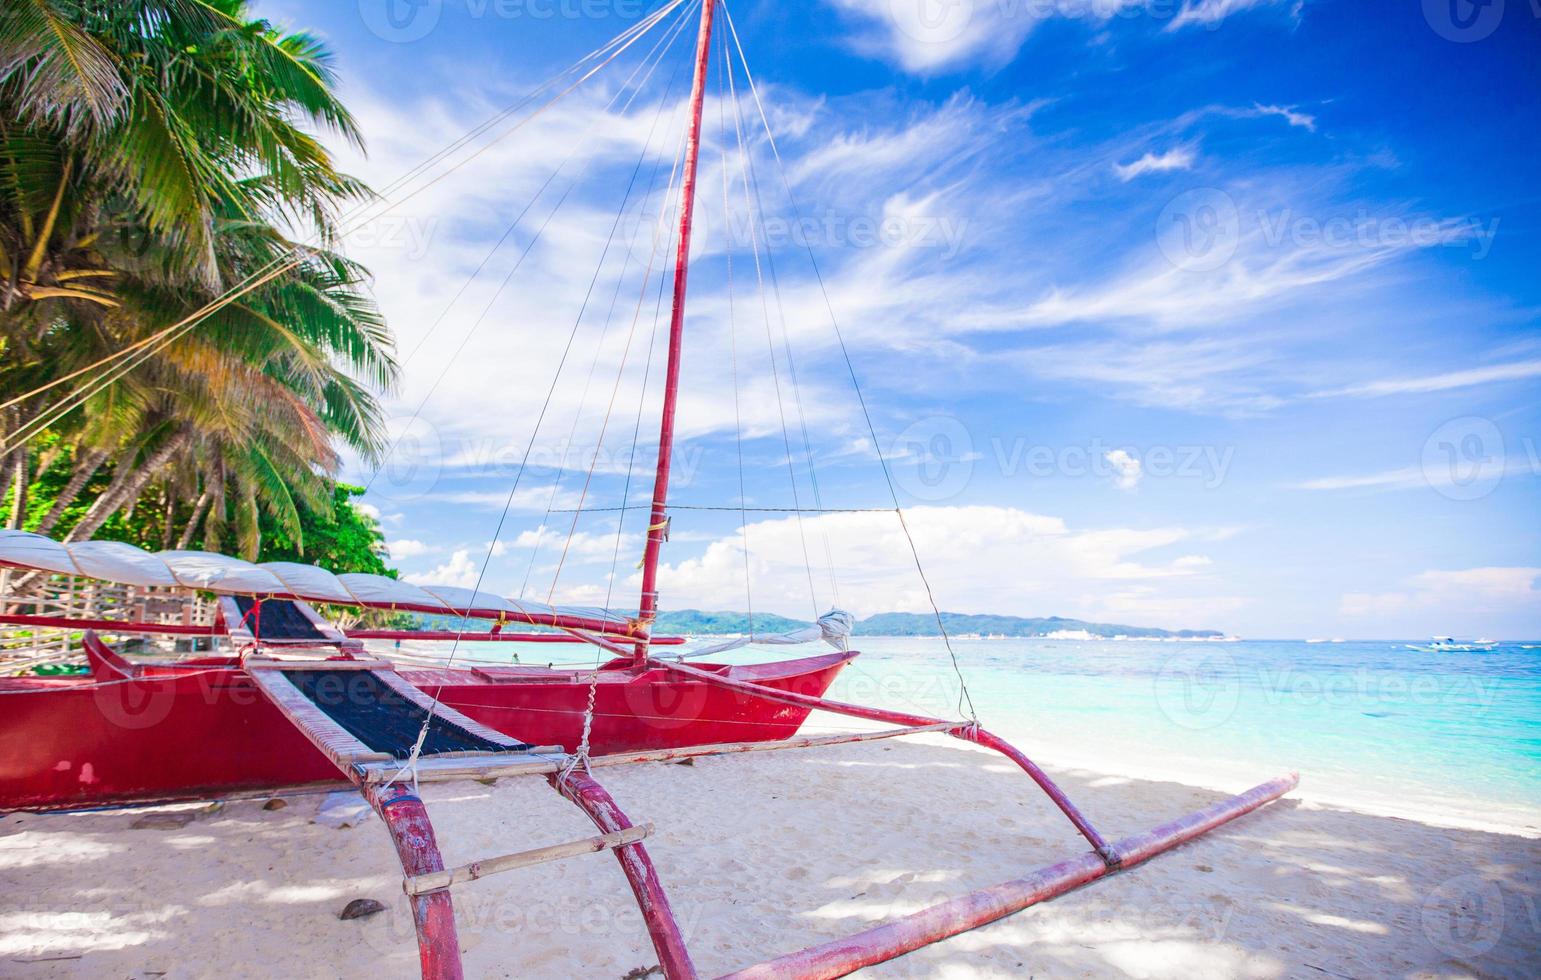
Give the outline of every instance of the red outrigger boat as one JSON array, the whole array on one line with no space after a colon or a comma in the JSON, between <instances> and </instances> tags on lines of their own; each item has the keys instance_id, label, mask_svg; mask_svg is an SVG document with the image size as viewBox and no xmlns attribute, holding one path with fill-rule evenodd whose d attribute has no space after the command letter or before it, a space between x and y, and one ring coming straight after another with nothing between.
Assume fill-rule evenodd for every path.
<instances>
[{"instance_id":1,"label":"red outrigger boat","mask_svg":"<svg viewBox=\"0 0 1541 980\"><path fill-rule=\"evenodd\" d=\"M487 875L601 851L611 851L630 885L665 977L686 980L699 975L645 842L651 827L635 825L593 775L599 768L715 754L792 749L939 732L1003 754L1033 780L1086 841L1090 850L1065 861L870 928L732 973L735 978L835 978L983 925L1154 857L1272 802L1297 785L1292 773L1133 837L1109 842L1039 766L971 718L943 719L833 701L823 694L854 653L844 650L850 617L832 612L815 628L773 641L832 640L836 654L752 667L690 665L665 653L672 641L654 635L659 555L669 527L668 494L705 85L719 0L670 0L565 73L582 76L534 112L550 105L674 15L646 61L666 54L700 3L686 135L678 167L678 219L658 456L636 615L530 604L465 589L419 588L376 576L340 575L289 563L255 565L201 552L150 553L105 541L64 545L24 532L0 533L0 567L216 593L221 597L218 630L235 642L235 655L135 665L99 642L95 630L209 634L209 628L74 620L0 611L0 621L82 629L91 677L0 680L0 808L80 805L345 779L356 785L390 832L401 864L425 978L462 977L452 893ZM418 784L422 782L538 775L590 817L600 836L445 868ZM333 603L494 620L491 632L441 637L503 641L505 623L542 627L609 652L609 662L577 672L511 665L413 667L372 656L359 641L392 633L340 631L316 614L310 603ZM813 709L894 727L822 737L794 734ZM746 64L743 73L772 153L780 154ZM736 34L720 51L731 91L733 52L744 61ZM894 493L897 524L914 549ZM548 642L552 633L521 636Z\"/></svg>"},{"instance_id":2,"label":"red outrigger boat","mask_svg":"<svg viewBox=\"0 0 1541 980\"><path fill-rule=\"evenodd\" d=\"M0 720L0 810L76 808L118 803L227 795L343 781L335 765L259 692L237 656L192 658L172 663L131 664L90 633L84 645L90 676L0 678L0 695L26 695L5 700ZM740 697L653 666L636 672L621 660L600 671L590 746L599 755L723 743L786 739L795 734L811 710ZM529 666L488 666L475 668L408 668L397 671L408 684L438 693L442 704L488 726L535 744L572 751L579 745L592 671ZM855 654L845 652L776 663L706 667L726 678L819 696Z\"/></svg>"}]
</instances>

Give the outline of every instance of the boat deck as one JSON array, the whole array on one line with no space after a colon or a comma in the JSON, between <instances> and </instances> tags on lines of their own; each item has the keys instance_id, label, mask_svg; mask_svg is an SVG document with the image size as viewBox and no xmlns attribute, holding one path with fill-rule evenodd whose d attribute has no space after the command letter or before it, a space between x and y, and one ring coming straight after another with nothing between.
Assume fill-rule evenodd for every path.
<instances>
[{"instance_id":1,"label":"boat deck","mask_svg":"<svg viewBox=\"0 0 1541 980\"><path fill-rule=\"evenodd\" d=\"M366 767L378 768L410 758L421 734L424 741L417 755L424 760L454 758L457 769L469 776L482 766L507 766L511 756L541 759L557 751L535 747L486 726L433 699L402 679L390 664L382 661L321 659L309 661L249 658L244 667L256 686L281 713L356 784L366 782Z\"/></svg>"}]
</instances>

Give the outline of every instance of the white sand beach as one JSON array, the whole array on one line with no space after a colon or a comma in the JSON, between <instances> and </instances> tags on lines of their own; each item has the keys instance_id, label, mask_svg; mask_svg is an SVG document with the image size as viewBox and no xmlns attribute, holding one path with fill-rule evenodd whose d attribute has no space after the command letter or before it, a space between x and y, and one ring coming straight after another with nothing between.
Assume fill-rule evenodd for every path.
<instances>
[{"instance_id":1,"label":"white sand beach","mask_svg":"<svg viewBox=\"0 0 1541 980\"><path fill-rule=\"evenodd\" d=\"M1519 834L1435 825L1311 802L1308 793L1275 804L1144 866L861 974L874 977L1525 977L1541 965L1541 840ZM649 844L703 977L837 936L1071 856L1085 846L1031 782L997 755L928 735L915 739L601 770L601 779L636 820L658 824ZM415 977L415 948L394 854L377 820L339 830L311 822L323 797L309 794L267 811L262 799L78 814L10 815L0 819L0 977ZM468 976L622 978L656 962L624 879L609 856L598 854L476 881L456 892ZM424 787L446 860L453 863L592 835L584 816L537 779ZM1048 767L1110 838L1128 835L1218 799L1213 790ZM354 898L377 898L388 910L368 918L341 922L336 914ZM143 827L145 815L193 811L184 827Z\"/></svg>"}]
</instances>

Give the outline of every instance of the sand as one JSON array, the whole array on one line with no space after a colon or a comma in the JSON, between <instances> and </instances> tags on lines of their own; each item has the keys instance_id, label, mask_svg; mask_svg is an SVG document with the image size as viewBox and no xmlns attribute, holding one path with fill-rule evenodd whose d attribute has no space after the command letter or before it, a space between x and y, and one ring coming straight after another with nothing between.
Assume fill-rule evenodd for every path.
<instances>
[{"instance_id":1,"label":"sand","mask_svg":"<svg viewBox=\"0 0 1541 980\"><path fill-rule=\"evenodd\" d=\"M1541 840L1512 833L1448 827L1288 798L1142 867L860 974L867 977L1522 977L1541 973ZM1030 782L996 755L933 736L908 740L603 770L600 778L635 819L659 825L650 844L703 977L821 941L1079 853L1085 846ZM63 815L12 815L0 819L0 977L213 977L329 976L374 979L416 976L416 953L393 853L378 820L342 830L313 823L321 796L289 796L283 809L264 810L262 800ZM456 896L469 977L620 977L656 962L625 883L610 855L596 854L474 882ZM449 863L592 835L584 817L537 779L423 787ZM1109 837L1122 837L1220 798L1214 790L1050 766L1050 771ZM387 911L352 922L336 918L351 898L381 900Z\"/></svg>"}]
</instances>

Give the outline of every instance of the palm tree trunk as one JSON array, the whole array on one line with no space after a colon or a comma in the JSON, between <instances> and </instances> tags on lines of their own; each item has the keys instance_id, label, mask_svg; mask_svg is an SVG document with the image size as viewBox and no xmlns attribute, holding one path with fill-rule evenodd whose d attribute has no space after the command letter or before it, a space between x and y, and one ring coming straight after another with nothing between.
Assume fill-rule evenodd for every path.
<instances>
[{"instance_id":1,"label":"palm tree trunk","mask_svg":"<svg viewBox=\"0 0 1541 980\"><path fill-rule=\"evenodd\" d=\"M191 547L194 537L213 498L212 488L206 487L196 502L192 514L184 527L176 545L177 550L186 550Z\"/></svg>"},{"instance_id":2,"label":"palm tree trunk","mask_svg":"<svg viewBox=\"0 0 1541 980\"><path fill-rule=\"evenodd\" d=\"M191 429L185 426L166 439L141 465L123 467L128 478L120 484L116 477L113 486L97 500L81 521L63 540L69 542L88 540L109 519L126 505L136 499L149 480L185 446L191 437Z\"/></svg>"},{"instance_id":3,"label":"palm tree trunk","mask_svg":"<svg viewBox=\"0 0 1541 980\"><path fill-rule=\"evenodd\" d=\"M177 497L170 486L166 486L164 490L163 511L163 525L161 531L161 549L166 550L171 547L177 501Z\"/></svg>"},{"instance_id":4,"label":"palm tree trunk","mask_svg":"<svg viewBox=\"0 0 1541 980\"><path fill-rule=\"evenodd\" d=\"M13 453L12 465L10 469L14 480L10 515L7 525L8 529L18 529L23 526L27 504L28 476L28 449L23 445Z\"/></svg>"},{"instance_id":5,"label":"palm tree trunk","mask_svg":"<svg viewBox=\"0 0 1541 980\"><path fill-rule=\"evenodd\" d=\"M63 516L68 507L72 505L86 485L105 462L109 455L108 451L96 449L87 452L81 456L70 479L36 529L39 534L49 534Z\"/></svg>"}]
</instances>

